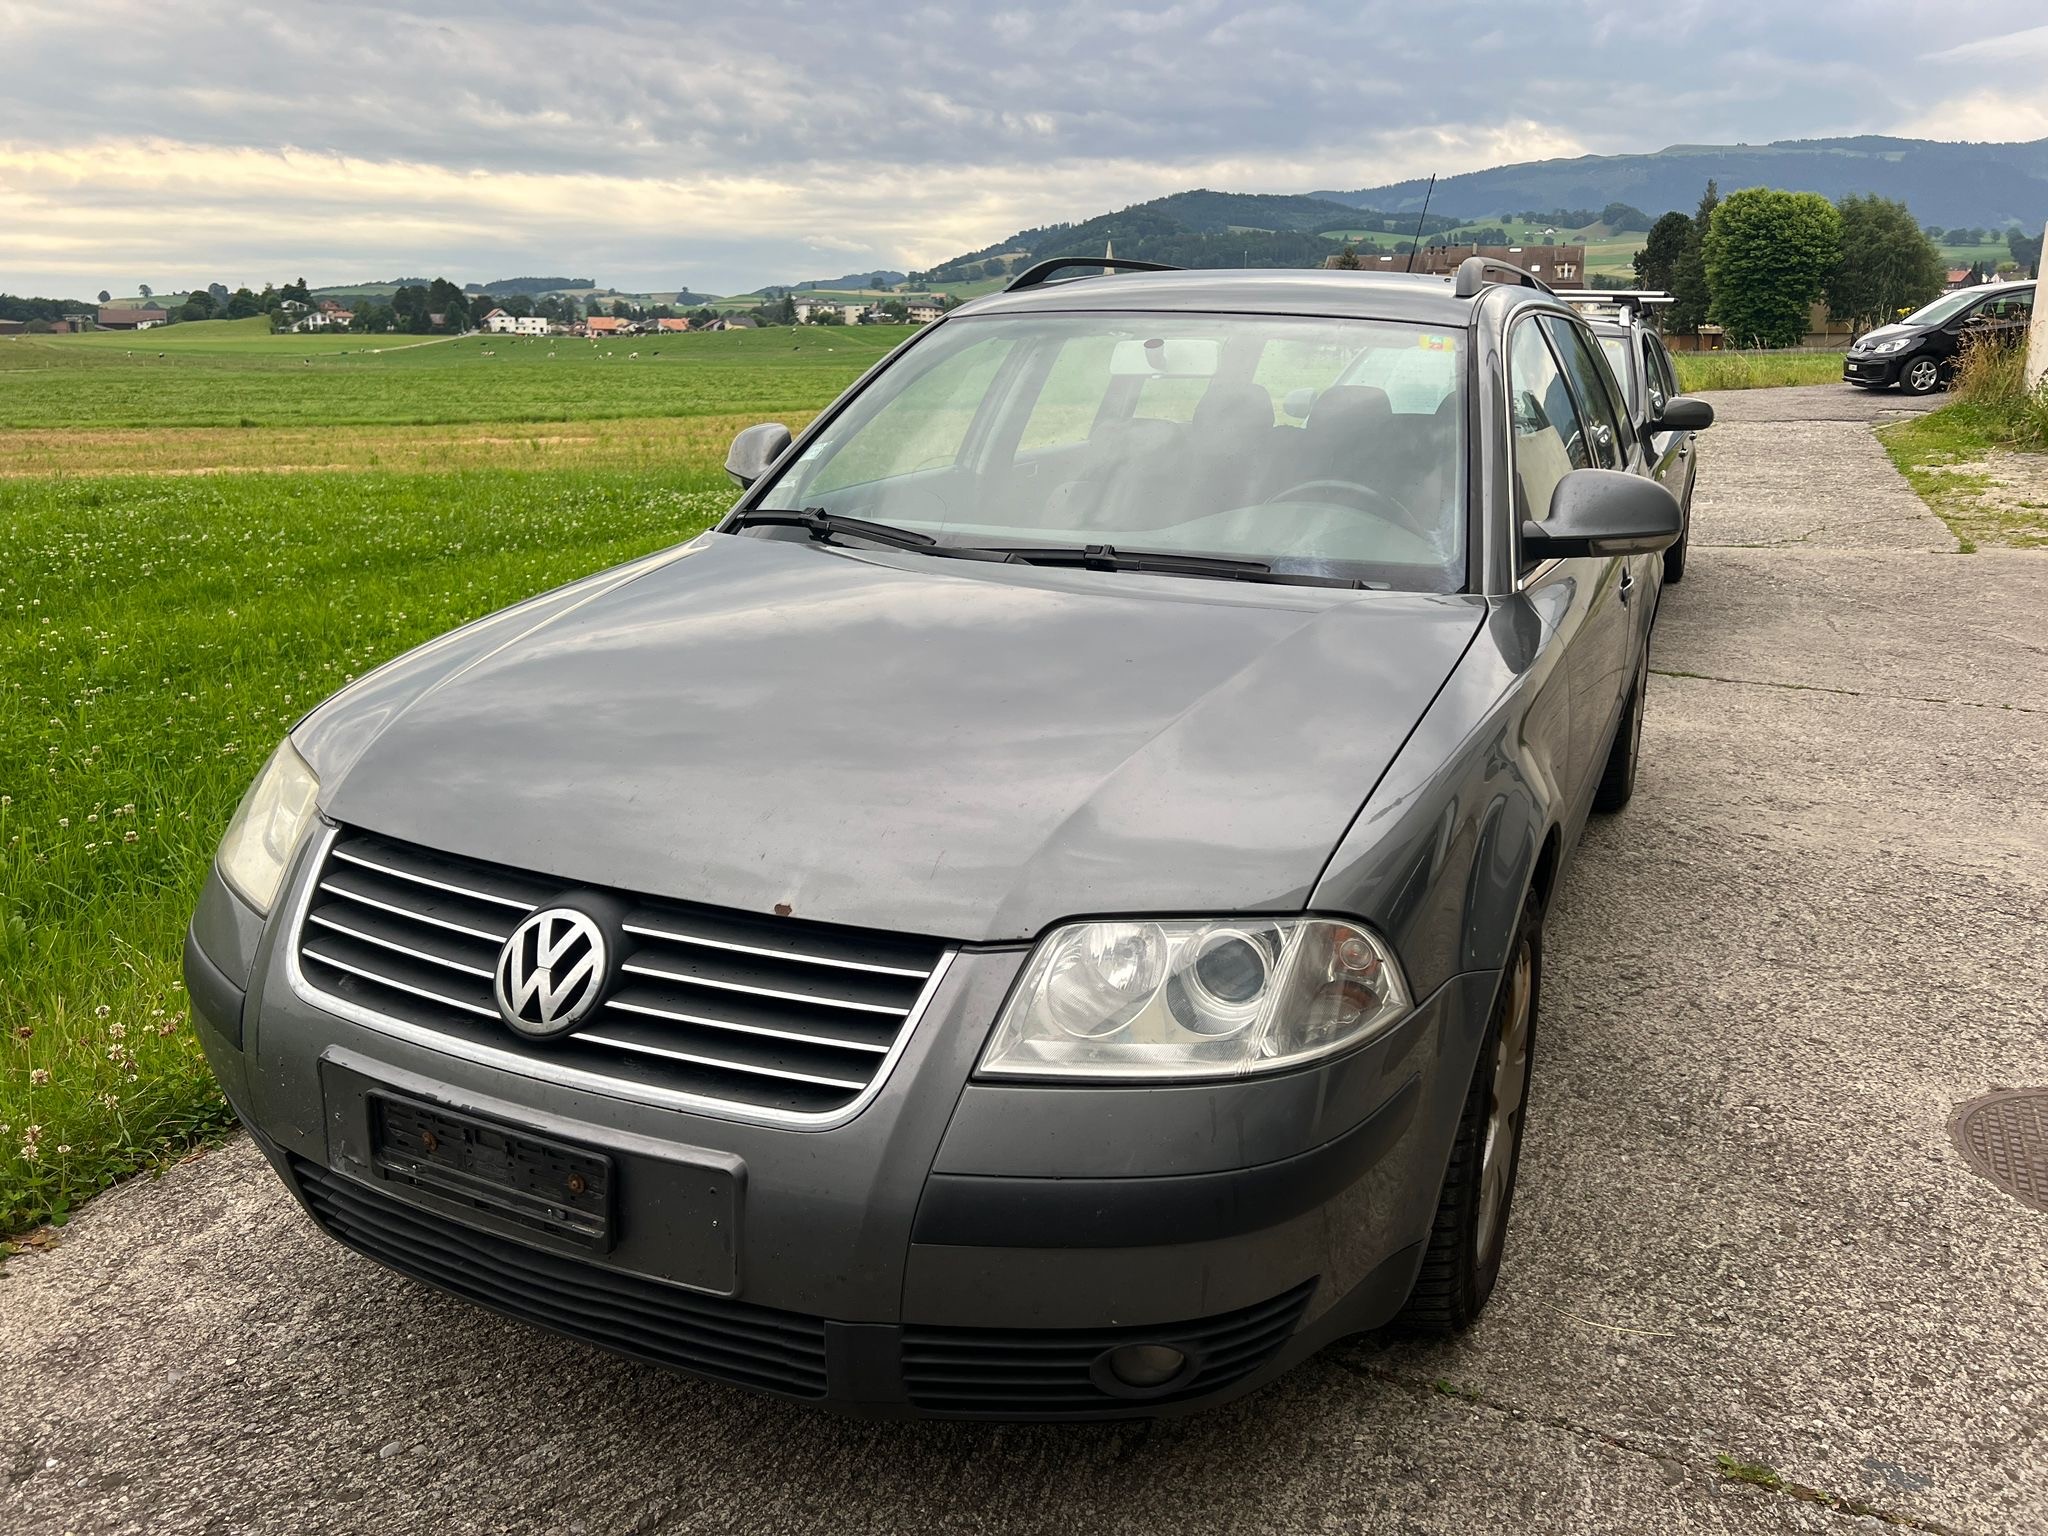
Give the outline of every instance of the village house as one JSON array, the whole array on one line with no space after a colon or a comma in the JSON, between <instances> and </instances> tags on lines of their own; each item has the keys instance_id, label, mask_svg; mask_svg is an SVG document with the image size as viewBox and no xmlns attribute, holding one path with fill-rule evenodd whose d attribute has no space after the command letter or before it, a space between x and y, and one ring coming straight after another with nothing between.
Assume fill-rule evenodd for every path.
<instances>
[{"instance_id":1,"label":"village house","mask_svg":"<svg viewBox=\"0 0 2048 1536\"><path fill-rule=\"evenodd\" d=\"M96 323L100 328L110 330L143 330L168 323L168 313L160 309L142 309L102 306L97 310Z\"/></svg>"},{"instance_id":2,"label":"village house","mask_svg":"<svg viewBox=\"0 0 2048 1536\"><path fill-rule=\"evenodd\" d=\"M608 316L590 316L583 324L583 334L594 337L631 335L634 328L631 320Z\"/></svg>"},{"instance_id":3,"label":"village house","mask_svg":"<svg viewBox=\"0 0 2048 1536\"><path fill-rule=\"evenodd\" d=\"M537 315L514 316L501 309L494 308L483 317L482 325L485 330L495 334L510 334L522 336L545 336L550 334L550 324L545 318Z\"/></svg>"},{"instance_id":4,"label":"village house","mask_svg":"<svg viewBox=\"0 0 2048 1536\"><path fill-rule=\"evenodd\" d=\"M913 323L928 323L938 320L944 314L944 308L936 297L910 299L906 303L909 320Z\"/></svg>"},{"instance_id":5,"label":"village house","mask_svg":"<svg viewBox=\"0 0 2048 1536\"><path fill-rule=\"evenodd\" d=\"M1373 262L1366 251L1357 253L1372 268L1448 276L1454 274L1463 261L1475 255L1519 267L1551 285L1583 282L1585 251L1583 244L1482 245L1460 244L1425 247L1414 252L1412 268L1407 254L1381 257ZM1326 266L1334 265L1336 257L1325 262Z\"/></svg>"},{"instance_id":6,"label":"village house","mask_svg":"<svg viewBox=\"0 0 2048 1536\"><path fill-rule=\"evenodd\" d=\"M692 322L687 318L661 318L656 323L657 332L664 334L683 333L692 330Z\"/></svg>"},{"instance_id":7,"label":"village house","mask_svg":"<svg viewBox=\"0 0 2048 1536\"><path fill-rule=\"evenodd\" d=\"M309 309L289 327L294 333L336 329L347 329L352 323L354 316L353 312L341 307L332 300L323 301L318 309Z\"/></svg>"}]
</instances>

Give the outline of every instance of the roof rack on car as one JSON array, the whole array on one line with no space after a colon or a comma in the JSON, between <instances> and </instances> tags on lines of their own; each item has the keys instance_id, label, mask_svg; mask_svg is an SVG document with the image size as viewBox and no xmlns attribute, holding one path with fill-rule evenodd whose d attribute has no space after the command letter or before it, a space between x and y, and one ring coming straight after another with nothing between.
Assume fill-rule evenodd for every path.
<instances>
[{"instance_id":1,"label":"roof rack on car","mask_svg":"<svg viewBox=\"0 0 2048 1536\"><path fill-rule=\"evenodd\" d=\"M1556 296L1582 312L1610 308L1618 312L1633 310L1643 311L1672 304L1676 301L1670 293L1658 290L1608 289L1568 289L1556 291Z\"/></svg>"},{"instance_id":2,"label":"roof rack on car","mask_svg":"<svg viewBox=\"0 0 2048 1536\"><path fill-rule=\"evenodd\" d=\"M1180 269L1169 264L1114 258L1069 257L1050 259L1031 266L1007 285L1004 292L1012 292L1045 284L1061 271L1077 268L1087 268L1123 271L1172 271Z\"/></svg>"},{"instance_id":3,"label":"roof rack on car","mask_svg":"<svg viewBox=\"0 0 2048 1536\"><path fill-rule=\"evenodd\" d=\"M1554 292L1549 285L1527 270L1496 259L1475 255L1463 260L1457 269L1454 282L1454 294L1458 299L1474 297L1486 286L1493 283L1508 283L1531 287L1546 293Z\"/></svg>"}]
</instances>

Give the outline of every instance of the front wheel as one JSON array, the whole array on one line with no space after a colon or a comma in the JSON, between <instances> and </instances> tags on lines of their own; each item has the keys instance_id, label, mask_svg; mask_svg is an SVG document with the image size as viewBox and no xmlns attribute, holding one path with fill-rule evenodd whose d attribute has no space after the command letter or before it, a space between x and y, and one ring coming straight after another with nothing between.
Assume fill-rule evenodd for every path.
<instances>
[{"instance_id":1,"label":"front wheel","mask_svg":"<svg viewBox=\"0 0 2048 1536\"><path fill-rule=\"evenodd\" d=\"M1541 977L1541 913L1535 891L1527 896L1462 1113L1419 1278L1396 1322L1423 1332L1446 1334L1467 1328L1485 1307L1499 1275L1526 1118Z\"/></svg>"},{"instance_id":2,"label":"front wheel","mask_svg":"<svg viewBox=\"0 0 2048 1536\"><path fill-rule=\"evenodd\" d=\"M1935 358L1923 356L1912 360L1905 365L1900 374L1899 385L1902 391L1910 395L1923 396L1932 392L1939 387L1941 380L1940 366Z\"/></svg>"},{"instance_id":3,"label":"front wheel","mask_svg":"<svg viewBox=\"0 0 2048 1536\"><path fill-rule=\"evenodd\" d=\"M1668 586L1680 583L1684 578L1689 542L1689 517L1688 513L1678 540L1663 552L1663 579Z\"/></svg>"}]
</instances>

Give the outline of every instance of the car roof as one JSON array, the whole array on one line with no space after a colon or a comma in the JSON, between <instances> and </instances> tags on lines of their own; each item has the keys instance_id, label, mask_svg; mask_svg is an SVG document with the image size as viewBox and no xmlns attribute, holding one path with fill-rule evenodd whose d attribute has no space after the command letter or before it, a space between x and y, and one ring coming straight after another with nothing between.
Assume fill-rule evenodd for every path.
<instances>
[{"instance_id":1,"label":"car roof","mask_svg":"<svg viewBox=\"0 0 2048 1536\"><path fill-rule=\"evenodd\" d=\"M1470 324L1480 298L1457 298L1450 279L1436 276L1315 269L1214 269L1119 273L1041 284L972 301L953 311L955 317L1034 312L1115 311L1120 310L1206 312L1372 318L1462 327ZM1538 297L1542 290L1518 290Z\"/></svg>"}]
</instances>

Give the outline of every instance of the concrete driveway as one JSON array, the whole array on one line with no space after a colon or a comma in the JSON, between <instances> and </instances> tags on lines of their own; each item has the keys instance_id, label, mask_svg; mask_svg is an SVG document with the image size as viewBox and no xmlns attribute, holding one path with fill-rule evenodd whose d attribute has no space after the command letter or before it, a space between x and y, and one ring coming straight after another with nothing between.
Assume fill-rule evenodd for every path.
<instances>
[{"instance_id":1,"label":"concrete driveway","mask_svg":"<svg viewBox=\"0 0 2048 1536\"><path fill-rule=\"evenodd\" d=\"M0 1529L11 1531L840 1531L1763 1532L2048 1531L2048 1221L1968 1171L1945 1128L1955 1105L1999 1086L2048 1085L2048 556L1965 555L1890 470L1865 422L1901 402L1831 387L1723 397L1726 419L1706 440L1691 575L1664 598L1640 792L1627 813L1596 822L1553 921L1530 1139L1501 1291L1483 1325L1453 1344L1364 1338L1332 1350L1261 1396L1192 1422L1100 1428L853 1424L644 1368L520 1327L387 1274L316 1235L245 1142L93 1201L50 1252L10 1260L0 1291ZM1776 1489L1728 1480L1720 1456L1771 1470Z\"/></svg>"}]
</instances>

